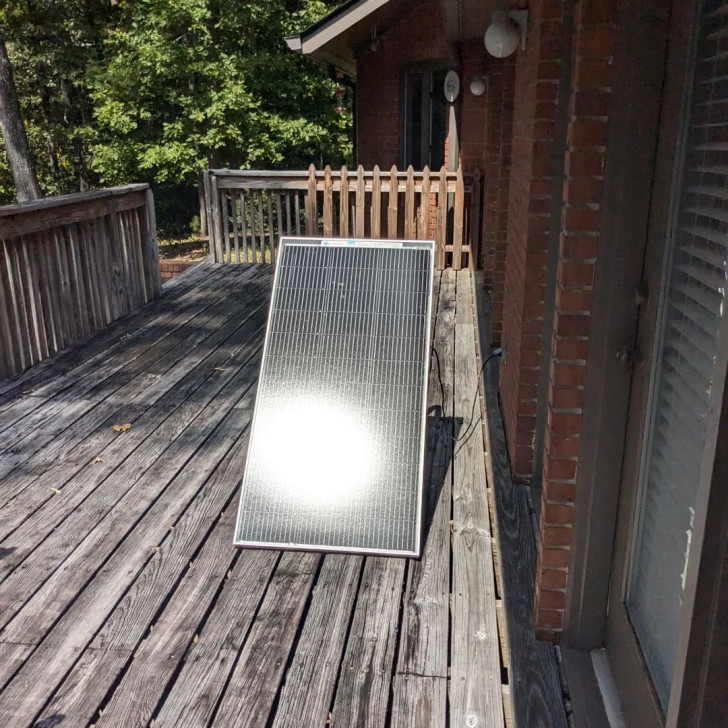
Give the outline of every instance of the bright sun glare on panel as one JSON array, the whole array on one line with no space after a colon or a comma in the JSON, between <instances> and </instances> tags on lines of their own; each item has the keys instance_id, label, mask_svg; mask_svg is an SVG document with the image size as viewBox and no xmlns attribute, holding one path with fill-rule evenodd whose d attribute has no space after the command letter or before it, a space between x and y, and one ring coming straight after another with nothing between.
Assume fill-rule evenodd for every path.
<instances>
[{"instance_id":1,"label":"bright sun glare on panel","mask_svg":"<svg viewBox=\"0 0 728 728\"><path fill-rule=\"evenodd\" d=\"M309 404L295 403L278 408L275 413L256 425L255 439L259 457L266 465L272 487L278 489L283 496L308 503L327 505L348 500L359 494L370 478L373 468L372 443L365 427L345 412L331 404Z\"/></svg>"}]
</instances>

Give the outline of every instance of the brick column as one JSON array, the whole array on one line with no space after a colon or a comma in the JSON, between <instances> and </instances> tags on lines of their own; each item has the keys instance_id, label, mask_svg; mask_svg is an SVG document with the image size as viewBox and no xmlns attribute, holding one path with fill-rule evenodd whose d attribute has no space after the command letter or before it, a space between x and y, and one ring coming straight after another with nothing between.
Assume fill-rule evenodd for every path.
<instances>
[{"instance_id":1,"label":"brick column","mask_svg":"<svg viewBox=\"0 0 728 728\"><path fill-rule=\"evenodd\" d=\"M566 181L557 273L557 287L548 394L548 419L545 437L541 520L535 596L535 622L539 638L557 640L562 629L572 535L573 505L578 464L587 355L591 325L592 291L602 216L601 205L611 83L611 68L615 34L616 0L581 0L575 8L575 51L570 102L566 160Z\"/></svg>"},{"instance_id":2,"label":"brick column","mask_svg":"<svg viewBox=\"0 0 728 728\"><path fill-rule=\"evenodd\" d=\"M551 229L553 195L561 193L561 180L554 180L555 140L564 37L565 0L535 0L530 7L526 50L517 52L513 144L508 223L508 244L506 260L502 342L508 354L501 366L501 392L505 430L513 476L516 481L529 478L533 473L538 391L541 367L546 287L546 270Z\"/></svg>"},{"instance_id":3,"label":"brick column","mask_svg":"<svg viewBox=\"0 0 728 728\"><path fill-rule=\"evenodd\" d=\"M513 56L505 59L489 59L484 149L485 157L483 169L483 232L481 261L484 272L485 287L492 291L493 301L492 332L493 343L497 344L501 342L503 326L503 301L505 285L505 269L508 234L508 219L513 127L514 102L515 64ZM478 142L482 149L483 144L481 135ZM485 53L481 42L479 52Z\"/></svg>"}]
</instances>

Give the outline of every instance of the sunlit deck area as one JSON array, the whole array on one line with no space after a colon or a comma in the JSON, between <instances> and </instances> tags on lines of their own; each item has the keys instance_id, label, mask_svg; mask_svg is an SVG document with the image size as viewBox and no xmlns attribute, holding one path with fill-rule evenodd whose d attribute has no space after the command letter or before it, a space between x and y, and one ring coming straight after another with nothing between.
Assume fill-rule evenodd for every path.
<instances>
[{"instance_id":1,"label":"sunlit deck area","mask_svg":"<svg viewBox=\"0 0 728 728\"><path fill-rule=\"evenodd\" d=\"M272 266L201 264L165 286L164 297L115 322L87 342L47 360L0 386L0 724L16 726L303 726L503 726L511 720L506 633L501 611L501 590L480 423L469 424L480 365L471 272L437 272L429 425L428 429L426 546L421 560L235 549L231 543L254 401L272 273ZM539 725L562 725L563 707L552 648L545 646L547 673L530 676L528 690L539 706Z\"/></svg>"}]
</instances>

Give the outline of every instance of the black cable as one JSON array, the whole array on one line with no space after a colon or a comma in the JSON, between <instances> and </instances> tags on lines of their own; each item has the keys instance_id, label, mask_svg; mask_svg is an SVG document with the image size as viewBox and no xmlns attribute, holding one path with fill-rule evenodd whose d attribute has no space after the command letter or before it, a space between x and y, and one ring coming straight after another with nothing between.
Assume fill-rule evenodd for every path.
<instances>
[{"instance_id":1,"label":"black cable","mask_svg":"<svg viewBox=\"0 0 728 728\"><path fill-rule=\"evenodd\" d=\"M445 398L444 385L441 376L441 372L439 356L437 351L433 344L431 346L431 350L435 357L437 365L438 376L438 380L441 392L441 420L444 415L444 406Z\"/></svg>"},{"instance_id":2,"label":"black cable","mask_svg":"<svg viewBox=\"0 0 728 728\"><path fill-rule=\"evenodd\" d=\"M463 442L455 452L453 456L457 454L471 437L482 418L482 413L474 421L475 409L478 400L479 386L479 381L476 386L471 409L471 415L469 423L464 433L458 438L451 438L454 443ZM477 378L479 380L486 366L492 359L500 357L505 351L500 347L494 350L484 361L478 373ZM441 402L445 402L444 386L441 377L439 355L433 344L431 348L436 360L438 372L438 379L441 391Z\"/></svg>"}]
</instances>

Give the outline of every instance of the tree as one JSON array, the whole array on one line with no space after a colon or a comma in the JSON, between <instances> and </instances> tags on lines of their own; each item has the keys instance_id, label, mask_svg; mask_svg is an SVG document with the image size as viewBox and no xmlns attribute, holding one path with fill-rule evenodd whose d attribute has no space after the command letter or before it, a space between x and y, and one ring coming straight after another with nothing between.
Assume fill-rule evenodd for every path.
<instances>
[{"instance_id":1,"label":"tree","mask_svg":"<svg viewBox=\"0 0 728 728\"><path fill-rule=\"evenodd\" d=\"M343 163L351 157L351 114L336 114L336 85L325 70L288 50L283 38L324 15L336 0L120 0L114 5L107 0L1 0L0 23L6 39L31 150L42 187L51 195L90 187L148 181L155 186L159 225L174 234L183 234L197 208L196 185L207 166L263 168L301 168L313 162ZM15 195L5 158L10 150L0 147L0 204Z\"/></svg>"},{"instance_id":2,"label":"tree","mask_svg":"<svg viewBox=\"0 0 728 728\"><path fill-rule=\"evenodd\" d=\"M289 51L282 38L326 9L324 3L304 3L282 0L139 0L119 5L124 16L107 37L105 62L94 69L92 87L97 133L91 145L92 167L106 184L150 176L159 184L197 184L202 171L209 166L242 167L304 167L323 158L334 163L345 161L350 152L350 116L336 114L336 85L323 70Z\"/></svg>"},{"instance_id":3,"label":"tree","mask_svg":"<svg viewBox=\"0 0 728 728\"><path fill-rule=\"evenodd\" d=\"M41 196L33 159L31 155L17 94L12 69L3 36L0 34L0 127L10 168L12 173L18 200L34 199Z\"/></svg>"}]
</instances>

